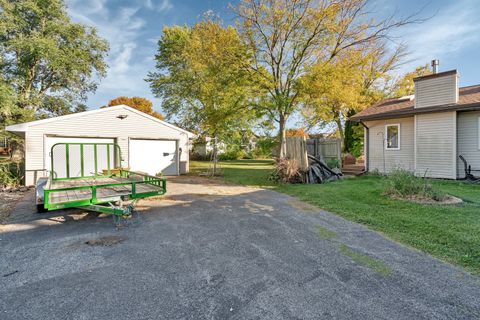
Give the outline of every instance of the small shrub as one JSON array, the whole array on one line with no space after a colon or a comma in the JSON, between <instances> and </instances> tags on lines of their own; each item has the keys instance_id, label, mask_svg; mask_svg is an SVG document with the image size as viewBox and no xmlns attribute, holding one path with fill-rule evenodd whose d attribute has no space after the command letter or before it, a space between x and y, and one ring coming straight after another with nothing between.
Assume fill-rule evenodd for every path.
<instances>
[{"instance_id":1,"label":"small shrub","mask_svg":"<svg viewBox=\"0 0 480 320\"><path fill-rule=\"evenodd\" d=\"M337 159L328 159L326 163L329 168L332 169L336 168L340 168L340 161Z\"/></svg>"},{"instance_id":2,"label":"small shrub","mask_svg":"<svg viewBox=\"0 0 480 320\"><path fill-rule=\"evenodd\" d=\"M3 162L5 163L0 163L0 187L15 187L20 185L22 181L22 166L11 162Z\"/></svg>"},{"instance_id":3,"label":"small shrub","mask_svg":"<svg viewBox=\"0 0 480 320\"><path fill-rule=\"evenodd\" d=\"M415 197L420 198L432 199L436 201L440 201L444 200L446 195L429 183L427 179L417 177L410 171L403 169L394 169L387 177L388 184L386 190L386 194L403 198Z\"/></svg>"},{"instance_id":4,"label":"small shrub","mask_svg":"<svg viewBox=\"0 0 480 320\"><path fill-rule=\"evenodd\" d=\"M276 182L289 183L302 183L303 181L301 172L297 162L294 160L283 158L278 158L274 160L276 161L276 166L269 179Z\"/></svg>"},{"instance_id":5,"label":"small shrub","mask_svg":"<svg viewBox=\"0 0 480 320\"><path fill-rule=\"evenodd\" d=\"M244 159L247 155L247 153L243 150L235 148L231 149L224 153L219 155L219 160L223 161L228 160L235 160Z\"/></svg>"},{"instance_id":6,"label":"small shrub","mask_svg":"<svg viewBox=\"0 0 480 320\"><path fill-rule=\"evenodd\" d=\"M211 154L209 153L205 155L200 155L199 153L195 152L191 152L190 155L190 160L197 161L209 161L211 158Z\"/></svg>"},{"instance_id":7,"label":"small shrub","mask_svg":"<svg viewBox=\"0 0 480 320\"><path fill-rule=\"evenodd\" d=\"M384 176L385 175L378 170L379 169L375 169L368 172L368 174L369 176L378 177Z\"/></svg>"},{"instance_id":8,"label":"small shrub","mask_svg":"<svg viewBox=\"0 0 480 320\"><path fill-rule=\"evenodd\" d=\"M276 138L268 137L263 137L258 140L254 149L252 153L253 158L258 159L268 159L272 158L275 149L277 145L277 143Z\"/></svg>"}]
</instances>

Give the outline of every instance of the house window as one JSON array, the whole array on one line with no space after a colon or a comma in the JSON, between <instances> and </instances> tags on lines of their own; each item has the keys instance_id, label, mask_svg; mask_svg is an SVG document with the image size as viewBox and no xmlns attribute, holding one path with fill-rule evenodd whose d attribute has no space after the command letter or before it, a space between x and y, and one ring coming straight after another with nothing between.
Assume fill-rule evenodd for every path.
<instances>
[{"instance_id":1,"label":"house window","mask_svg":"<svg viewBox=\"0 0 480 320\"><path fill-rule=\"evenodd\" d=\"M386 142L386 149L389 150L399 150L400 148L400 125L398 124L393 124L391 125L386 125L386 138L385 136Z\"/></svg>"}]
</instances>

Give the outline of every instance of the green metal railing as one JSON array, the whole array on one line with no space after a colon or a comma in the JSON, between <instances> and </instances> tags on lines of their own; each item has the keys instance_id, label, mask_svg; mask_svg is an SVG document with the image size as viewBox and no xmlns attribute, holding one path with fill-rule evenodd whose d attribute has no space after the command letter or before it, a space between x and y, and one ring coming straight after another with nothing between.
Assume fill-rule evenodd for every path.
<instances>
[{"instance_id":1,"label":"green metal railing","mask_svg":"<svg viewBox=\"0 0 480 320\"><path fill-rule=\"evenodd\" d=\"M107 170L109 176L113 169L121 167L122 157L120 148L117 144L111 143L55 143L51 149L51 169L50 178L53 180L65 180L87 178L102 176L104 174L99 174L99 170ZM70 171L72 165L70 152L72 146L79 146L80 156L79 160L80 162L80 175L72 175ZM63 146L65 147L64 156L65 170L65 177L60 176L57 168L55 168L55 163L54 159L60 157L56 154L63 151L58 149ZM98 155L99 147L103 147L106 152L106 159L99 163ZM85 172L85 163L93 163L94 171L92 172ZM86 146L91 146L93 149L92 157L85 157ZM113 164L111 159L113 156Z\"/></svg>"},{"instance_id":2,"label":"green metal railing","mask_svg":"<svg viewBox=\"0 0 480 320\"><path fill-rule=\"evenodd\" d=\"M133 172L121 168L121 151L119 145L108 143L57 143L51 147L51 167L50 180L44 191L44 207L48 210L55 210L67 208L79 207L95 211L103 212L118 215L130 214L131 207L123 208L112 206L101 205L104 204L114 202L122 198L132 200L166 194L166 179L141 173ZM68 191L80 191L82 190L89 190L88 194L89 196L83 199L74 199L66 201L56 202L51 202L52 194ZM76 179L87 179L87 184L91 178L91 184L71 187L52 188L54 181L65 180L74 180ZM104 188L111 188L125 186L130 187L128 194L114 194L101 198L98 197L98 190ZM75 175L71 175L71 156L72 146L78 146L79 164L80 174ZM105 178L107 177L116 177L125 179L114 183L96 184L96 178ZM60 177L55 167L55 162L61 155L60 163L65 163L65 173L66 177ZM137 187L143 184L148 184L156 187L147 191L139 192ZM104 148L106 152L106 157L105 161L99 161L98 156L98 152L100 148ZM91 147L93 157L85 157L86 147ZM85 168L87 164L95 169L93 173L87 173ZM64 145L65 151L59 148Z\"/></svg>"},{"instance_id":3,"label":"green metal railing","mask_svg":"<svg viewBox=\"0 0 480 320\"><path fill-rule=\"evenodd\" d=\"M51 210L61 209L75 207L105 203L110 201L114 201L119 196L112 196L112 199L108 198L97 198L97 189L123 186L131 186L131 191L128 196L129 200L139 199L158 195L162 195L166 193L166 180L163 178L155 177L125 170L120 170L120 177L127 178L132 178L132 176L138 176L143 179L140 181L130 181L106 184L71 187L55 189L44 189L44 205L46 209ZM91 196L87 199L76 200L63 202L58 202L52 203L50 200L52 193L68 191L77 191L80 190L91 190ZM137 186L142 184L149 184L158 187L158 190L145 192L137 192Z\"/></svg>"}]
</instances>

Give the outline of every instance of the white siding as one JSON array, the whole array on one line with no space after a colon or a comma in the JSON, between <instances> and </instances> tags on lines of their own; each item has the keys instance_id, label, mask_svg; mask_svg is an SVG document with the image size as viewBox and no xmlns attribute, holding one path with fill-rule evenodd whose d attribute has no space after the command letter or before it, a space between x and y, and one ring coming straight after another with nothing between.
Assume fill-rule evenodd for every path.
<instances>
[{"instance_id":1,"label":"white siding","mask_svg":"<svg viewBox=\"0 0 480 320\"><path fill-rule=\"evenodd\" d=\"M420 176L426 175L427 177L456 179L456 111L452 112L445 112L416 115L416 174Z\"/></svg>"},{"instance_id":2,"label":"white siding","mask_svg":"<svg viewBox=\"0 0 480 320\"><path fill-rule=\"evenodd\" d=\"M480 134L479 130L480 120L480 111L474 111L470 112L459 112L457 116L457 166L458 178L465 178L463 162L459 161L458 155L462 155L472 167L474 169L480 169Z\"/></svg>"},{"instance_id":3,"label":"white siding","mask_svg":"<svg viewBox=\"0 0 480 320\"><path fill-rule=\"evenodd\" d=\"M179 146L182 150L180 157L180 169L182 174L188 170L188 138L187 134L176 129L152 120L142 115L127 109L112 108L111 110L80 116L72 117L55 121L31 125L26 134L26 170L40 170L47 168L46 167L44 156L45 137L55 135L69 137L114 138L121 148L123 160L122 165L128 168L129 164L128 154L129 138L157 139L170 139L179 141ZM40 171L36 173L32 171L26 172L26 184L31 185L35 183L35 179L43 175ZM122 120L117 118L118 115L128 115L128 117Z\"/></svg>"},{"instance_id":4,"label":"white siding","mask_svg":"<svg viewBox=\"0 0 480 320\"><path fill-rule=\"evenodd\" d=\"M384 162L386 174L395 168L401 168L414 171L414 120L413 116L408 118L402 118L365 122L366 126L369 127L369 142L368 163L370 171L376 170L384 172ZM385 150L385 126L389 124L400 124L400 150Z\"/></svg>"},{"instance_id":5,"label":"white siding","mask_svg":"<svg viewBox=\"0 0 480 320\"><path fill-rule=\"evenodd\" d=\"M458 78L456 73L454 74L450 74L433 78L422 79L415 82L415 108L419 108L457 103L458 99Z\"/></svg>"}]
</instances>

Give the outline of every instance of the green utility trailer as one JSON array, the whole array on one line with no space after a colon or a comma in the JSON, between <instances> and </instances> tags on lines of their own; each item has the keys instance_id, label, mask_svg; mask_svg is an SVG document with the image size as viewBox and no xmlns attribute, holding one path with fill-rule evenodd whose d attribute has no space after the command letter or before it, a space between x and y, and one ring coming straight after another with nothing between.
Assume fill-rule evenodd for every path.
<instances>
[{"instance_id":1,"label":"green utility trailer","mask_svg":"<svg viewBox=\"0 0 480 320\"><path fill-rule=\"evenodd\" d=\"M48 178L40 178L37 183L36 194L37 211L42 212L68 208L79 208L111 214L116 218L130 216L134 209L134 204L136 200L143 198L166 194L166 179L128 170L122 167L122 159L120 147L116 144L110 143L58 143L52 146L50 155L51 159L51 169Z\"/></svg>"}]
</instances>

